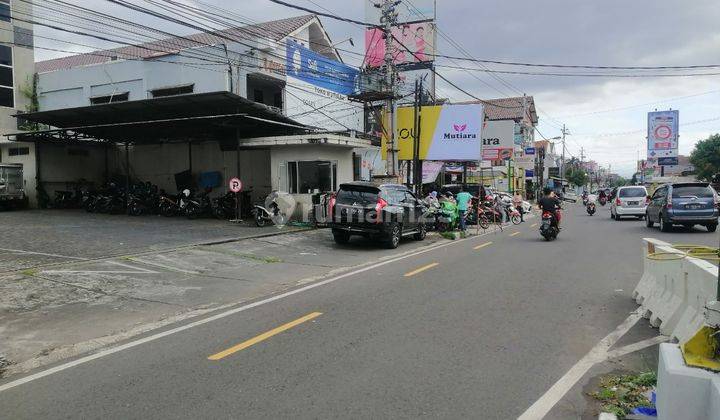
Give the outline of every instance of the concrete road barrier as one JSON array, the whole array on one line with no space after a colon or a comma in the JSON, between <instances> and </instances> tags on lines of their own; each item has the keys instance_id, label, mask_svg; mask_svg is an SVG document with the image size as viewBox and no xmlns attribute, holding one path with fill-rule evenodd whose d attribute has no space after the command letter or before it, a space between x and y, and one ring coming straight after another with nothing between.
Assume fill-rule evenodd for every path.
<instances>
[{"instance_id":1,"label":"concrete road barrier","mask_svg":"<svg viewBox=\"0 0 720 420\"><path fill-rule=\"evenodd\" d=\"M674 248L668 243L652 238L643 238L643 260L644 268L642 276L632 296L641 307L643 316L650 320L651 325L659 328L661 333L683 342L692 337L703 324L706 303L716 299L717 277L717 268L709 262L695 258L684 256L685 252Z\"/></svg>"}]
</instances>

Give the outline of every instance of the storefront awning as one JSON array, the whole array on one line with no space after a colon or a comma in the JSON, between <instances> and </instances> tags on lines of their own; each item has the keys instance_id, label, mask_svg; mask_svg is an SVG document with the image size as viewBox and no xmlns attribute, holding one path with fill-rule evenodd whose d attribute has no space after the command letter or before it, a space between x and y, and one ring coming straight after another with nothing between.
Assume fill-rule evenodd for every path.
<instances>
[{"instance_id":1,"label":"storefront awning","mask_svg":"<svg viewBox=\"0 0 720 420\"><path fill-rule=\"evenodd\" d=\"M48 142L63 143L83 141L141 144L152 144L176 142L199 142L211 140L234 143L238 138L247 138L307 133L311 128L286 117L278 110L231 93L223 91L217 92L192 94L62 109L15 115L28 123L40 124L49 128L35 131L9 134L5 136L12 141Z\"/></svg>"}]
</instances>

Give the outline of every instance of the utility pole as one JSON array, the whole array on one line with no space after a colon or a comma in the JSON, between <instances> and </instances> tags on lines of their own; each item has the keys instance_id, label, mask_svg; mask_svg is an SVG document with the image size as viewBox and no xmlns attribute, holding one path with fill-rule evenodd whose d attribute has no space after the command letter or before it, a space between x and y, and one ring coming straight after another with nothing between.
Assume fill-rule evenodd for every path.
<instances>
[{"instance_id":1,"label":"utility pole","mask_svg":"<svg viewBox=\"0 0 720 420\"><path fill-rule=\"evenodd\" d=\"M566 139L566 134L568 134L565 124L563 124L562 133L562 148L561 167L560 176L561 180L564 180L566 175L565 174L565 161ZM561 181L561 185L565 183Z\"/></svg>"},{"instance_id":2,"label":"utility pole","mask_svg":"<svg viewBox=\"0 0 720 420\"><path fill-rule=\"evenodd\" d=\"M389 128L388 132L386 168L388 175L396 176L398 164L396 151L395 136L394 95L394 84L395 80L393 57L393 42L392 29L395 25L397 17L395 13L395 0L384 0L382 4L382 11L381 24L383 27L385 39L385 57L386 85L389 95L385 105L386 110L385 115L389 115Z\"/></svg>"}]
</instances>

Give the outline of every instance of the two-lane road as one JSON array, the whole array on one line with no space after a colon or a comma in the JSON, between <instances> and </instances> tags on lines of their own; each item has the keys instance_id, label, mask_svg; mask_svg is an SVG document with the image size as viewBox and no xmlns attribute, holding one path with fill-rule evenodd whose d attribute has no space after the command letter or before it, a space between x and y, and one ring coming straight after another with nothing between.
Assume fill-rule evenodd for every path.
<instances>
[{"instance_id":1,"label":"two-lane road","mask_svg":"<svg viewBox=\"0 0 720 420\"><path fill-rule=\"evenodd\" d=\"M548 243L540 239L534 219L505 231L443 244L436 248L369 266L189 324L150 334L111 350L45 369L25 378L12 378L0 384L0 417L17 419L72 418L412 418L421 417L507 419L520 416L598 342L624 321L636 306L629 296L641 274L641 237L652 236L675 242L717 243L717 234L677 232L673 237L648 229L639 221L612 222L602 210L591 219L580 206L569 206L558 241Z\"/></svg>"}]
</instances>

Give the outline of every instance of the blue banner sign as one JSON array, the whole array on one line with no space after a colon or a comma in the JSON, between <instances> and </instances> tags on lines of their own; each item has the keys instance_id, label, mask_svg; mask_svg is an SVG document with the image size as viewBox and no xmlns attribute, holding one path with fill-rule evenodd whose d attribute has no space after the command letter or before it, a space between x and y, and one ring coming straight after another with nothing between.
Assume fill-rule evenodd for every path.
<instances>
[{"instance_id":1,"label":"blue banner sign","mask_svg":"<svg viewBox=\"0 0 720 420\"><path fill-rule=\"evenodd\" d=\"M525 177L528 178L533 178L534 176L534 170L530 170L526 169L525 172Z\"/></svg>"},{"instance_id":2,"label":"blue banner sign","mask_svg":"<svg viewBox=\"0 0 720 420\"><path fill-rule=\"evenodd\" d=\"M536 149L533 147L526 147L524 150L524 154L527 155L535 155L536 153Z\"/></svg>"},{"instance_id":3,"label":"blue banner sign","mask_svg":"<svg viewBox=\"0 0 720 420\"><path fill-rule=\"evenodd\" d=\"M287 75L324 89L344 95L349 95L355 93L359 77L359 70L350 66L323 56L318 53L307 48L294 40L288 40L286 46L286 59Z\"/></svg>"}]
</instances>

